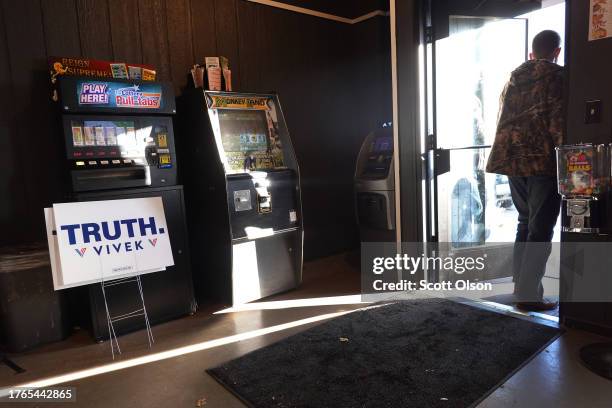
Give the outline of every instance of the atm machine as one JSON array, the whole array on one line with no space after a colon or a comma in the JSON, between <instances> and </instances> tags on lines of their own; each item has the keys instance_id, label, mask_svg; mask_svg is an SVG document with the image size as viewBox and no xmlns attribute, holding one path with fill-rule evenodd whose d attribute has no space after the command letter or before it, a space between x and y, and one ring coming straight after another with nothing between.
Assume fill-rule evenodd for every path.
<instances>
[{"instance_id":1,"label":"atm machine","mask_svg":"<svg viewBox=\"0 0 612 408\"><path fill-rule=\"evenodd\" d=\"M173 88L170 83L132 80L64 76L57 79L59 115L66 149L65 164L70 201L91 201L151 197L162 197L175 264L163 271L143 275L141 279L146 307L151 324L194 313L196 307L190 268L182 186L177 185L177 171L172 118L176 111ZM66 289L73 292L73 307L83 313L77 320L90 329L97 340L109 338L105 304L100 284L92 284L84 288ZM107 290L108 304L112 314L117 315L136 308L138 298L132 285L119 285ZM127 318L114 324L115 332L119 334L145 327L142 318Z\"/></svg>"},{"instance_id":2,"label":"atm machine","mask_svg":"<svg viewBox=\"0 0 612 408\"><path fill-rule=\"evenodd\" d=\"M303 234L299 169L277 95L217 92L205 91L201 88L193 88L185 91L178 101L180 137L179 151L182 159L181 176L184 180L196 294L199 302L215 300L234 305L252 301L297 287L301 283Z\"/></svg>"},{"instance_id":3,"label":"atm machine","mask_svg":"<svg viewBox=\"0 0 612 408\"><path fill-rule=\"evenodd\" d=\"M395 197L393 151L393 132L391 123L384 123L381 127L367 135L361 147L357 160L354 180L356 213L360 231L361 242L395 242Z\"/></svg>"}]
</instances>

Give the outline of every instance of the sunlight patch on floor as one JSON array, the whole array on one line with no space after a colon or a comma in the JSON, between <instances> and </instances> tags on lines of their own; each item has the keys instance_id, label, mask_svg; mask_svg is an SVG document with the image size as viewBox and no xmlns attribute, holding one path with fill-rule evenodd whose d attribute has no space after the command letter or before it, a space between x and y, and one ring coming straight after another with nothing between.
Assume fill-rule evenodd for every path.
<instances>
[{"instance_id":1,"label":"sunlight patch on floor","mask_svg":"<svg viewBox=\"0 0 612 408\"><path fill-rule=\"evenodd\" d=\"M15 385L17 387L39 388L52 386L68 382L72 382L86 378L146 364L226 345L237 342L247 340L277 332L337 317L346 314L353 312L351 311L340 312L324 314L294 321L269 327L207 341L166 351L104 365L48 378L27 383ZM9 392L8 388L4 388L0 390L0 397L7 396Z\"/></svg>"},{"instance_id":2,"label":"sunlight patch on floor","mask_svg":"<svg viewBox=\"0 0 612 408\"><path fill-rule=\"evenodd\" d=\"M258 302L249 303L235 306L215 312L214 314L221 314L247 311L262 310L272 310L305 307L321 306L342 305L365 304L370 302L363 302L360 295L347 295L345 296L321 297L298 299Z\"/></svg>"}]
</instances>

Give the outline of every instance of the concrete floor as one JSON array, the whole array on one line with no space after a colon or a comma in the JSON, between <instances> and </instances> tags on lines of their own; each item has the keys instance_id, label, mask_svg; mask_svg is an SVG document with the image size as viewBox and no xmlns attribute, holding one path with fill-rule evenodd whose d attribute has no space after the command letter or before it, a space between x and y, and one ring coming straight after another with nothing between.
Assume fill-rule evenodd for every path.
<instances>
[{"instance_id":1,"label":"concrete floor","mask_svg":"<svg viewBox=\"0 0 612 408\"><path fill-rule=\"evenodd\" d=\"M360 308L358 260L346 255L339 255L310 263L305 266L303 285L297 290L235 310L220 311L212 304L195 315L153 327L156 343L151 351L147 347L143 331L120 337L123 354L112 362L108 343L94 344L86 333L78 332L66 340L23 355L12 356L15 362L27 369L26 373L16 375L5 366L0 366L0 387L36 382L64 374L63 383L77 388L77 403L39 405L45 407L179 407L244 407L241 402L205 373L205 369L277 341L313 326L324 319ZM612 399L612 382L596 376L581 366L577 358L577 351L581 346L602 339L587 333L571 330L560 337L484 400L478 407L610 407ZM33 407L37 404L17 403L0 406ZM513 313L507 309L497 309L505 313Z\"/></svg>"}]
</instances>

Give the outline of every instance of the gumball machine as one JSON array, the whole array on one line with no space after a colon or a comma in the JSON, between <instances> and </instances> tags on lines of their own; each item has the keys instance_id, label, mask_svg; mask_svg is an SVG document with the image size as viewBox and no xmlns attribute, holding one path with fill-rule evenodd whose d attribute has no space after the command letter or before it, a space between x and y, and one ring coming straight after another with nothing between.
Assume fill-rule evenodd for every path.
<instances>
[{"instance_id":1,"label":"gumball machine","mask_svg":"<svg viewBox=\"0 0 612 408\"><path fill-rule=\"evenodd\" d=\"M605 197L609 190L610 178L610 149L609 145L580 144L576 145L564 145L556 148L557 162L558 190L563 199L562 226L564 232L595 234L599 233L605 226Z\"/></svg>"},{"instance_id":2,"label":"gumball machine","mask_svg":"<svg viewBox=\"0 0 612 408\"><path fill-rule=\"evenodd\" d=\"M560 323L567 327L575 327L606 335L612 333L612 294L604 283L609 273L609 267L601 253L612 241L612 217L605 217L612 209L610 196L612 145L579 144L581 145L565 145L557 148L557 167L559 192L563 199L562 236L560 282ZM586 345L580 349L579 356L584 366L600 376L612 380L612 342Z\"/></svg>"}]
</instances>

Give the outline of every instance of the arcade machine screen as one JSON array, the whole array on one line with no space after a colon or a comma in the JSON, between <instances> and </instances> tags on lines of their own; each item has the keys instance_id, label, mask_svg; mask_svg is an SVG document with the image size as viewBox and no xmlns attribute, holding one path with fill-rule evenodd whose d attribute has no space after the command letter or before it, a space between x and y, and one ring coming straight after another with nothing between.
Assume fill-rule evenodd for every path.
<instances>
[{"instance_id":1,"label":"arcade machine screen","mask_svg":"<svg viewBox=\"0 0 612 408\"><path fill-rule=\"evenodd\" d=\"M71 121L73 143L73 147L96 146L118 146L129 147L137 145L136 134L136 130L134 121L119 121L97 120L86 120L82 121Z\"/></svg>"},{"instance_id":2,"label":"arcade machine screen","mask_svg":"<svg viewBox=\"0 0 612 408\"><path fill-rule=\"evenodd\" d=\"M278 168L283 166L282 148L276 125L266 110L218 109L221 140L230 173L241 173L256 170L266 170Z\"/></svg>"}]
</instances>

